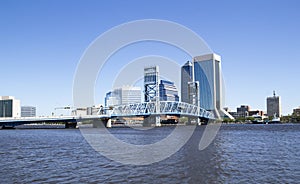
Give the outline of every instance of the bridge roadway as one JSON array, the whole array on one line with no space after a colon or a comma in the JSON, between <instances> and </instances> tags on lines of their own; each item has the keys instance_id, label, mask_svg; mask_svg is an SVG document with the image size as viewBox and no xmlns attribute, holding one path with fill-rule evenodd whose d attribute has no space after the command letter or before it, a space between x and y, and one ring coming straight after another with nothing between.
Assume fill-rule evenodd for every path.
<instances>
[{"instance_id":1,"label":"bridge roadway","mask_svg":"<svg viewBox=\"0 0 300 184\"><path fill-rule=\"evenodd\" d=\"M148 102L115 106L112 110L108 110L107 114L103 114L103 109L99 109L98 115L74 116L63 116L33 117L11 118L0 118L0 127L14 127L19 125L39 123L65 123L65 127L68 128L76 127L77 122L88 120L93 120L93 127L105 126L110 127L112 118L133 117L144 117L144 125L148 126L155 122L156 126L160 126L160 116L164 115L183 116L196 119L200 122L201 121L206 121L210 119L214 119L214 115L210 112L204 109L194 105L182 102L166 101L162 101L158 102Z\"/></svg>"},{"instance_id":2,"label":"bridge roadway","mask_svg":"<svg viewBox=\"0 0 300 184\"><path fill-rule=\"evenodd\" d=\"M111 118L109 116L105 115L88 115L86 116L56 116L36 117L30 117L10 118L0 118L0 127L4 128L7 127L13 127L21 125L30 124L40 124L44 123L49 124L60 123L64 123L66 128L75 128L78 122L86 120L98 120Z\"/></svg>"}]
</instances>

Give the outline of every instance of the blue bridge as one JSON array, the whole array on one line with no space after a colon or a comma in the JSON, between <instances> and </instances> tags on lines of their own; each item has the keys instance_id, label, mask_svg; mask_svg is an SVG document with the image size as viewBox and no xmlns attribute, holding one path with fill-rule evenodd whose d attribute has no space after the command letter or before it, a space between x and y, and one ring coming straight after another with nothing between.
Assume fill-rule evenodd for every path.
<instances>
[{"instance_id":1,"label":"blue bridge","mask_svg":"<svg viewBox=\"0 0 300 184\"><path fill-rule=\"evenodd\" d=\"M75 116L61 116L41 117L19 118L0 118L0 127L14 127L20 125L29 124L50 123L64 123L66 128L72 128L76 127L77 123L88 120L92 121L94 127L100 127L104 126L109 127L111 126L111 119L117 118L134 117L144 117L144 125L147 126L154 124L157 126L160 126L160 117L164 115L177 116L177 117L184 116L193 119L197 120L199 122L206 122L211 119L214 119L214 115L210 112L204 109L194 105L182 102L166 101L159 101L157 102L148 102L133 104L114 106L114 109L104 111L104 109L100 109L97 115Z\"/></svg>"}]
</instances>

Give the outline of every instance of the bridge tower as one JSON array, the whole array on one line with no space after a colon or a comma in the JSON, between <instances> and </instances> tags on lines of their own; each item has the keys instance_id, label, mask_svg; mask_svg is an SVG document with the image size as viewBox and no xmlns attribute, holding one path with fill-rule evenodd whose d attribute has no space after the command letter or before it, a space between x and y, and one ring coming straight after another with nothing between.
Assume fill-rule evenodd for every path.
<instances>
[{"instance_id":1,"label":"bridge tower","mask_svg":"<svg viewBox=\"0 0 300 184\"><path fill-rule=\"evenodd\" d=\"M160 109L159 104L160 97L159 99L159 67L157 66L152 66L148 67L145 67L144 70L144 101L147 102L156 102L156 113L159 113ZM160 116L157 116L155 122L156 126L160 126Z\"/></svg>"},{"instance_id":2,"label":"bridge tower","mask_svg":"<svg viewBox=\"0 0 300 184\"><path fill-rule=\"evenodd\" d=\"M152 66L150 67L145 67L144 70L144 100L145 102L149 102L159 100L159 67L157 66Z\"/></svg>"}]
</instances>

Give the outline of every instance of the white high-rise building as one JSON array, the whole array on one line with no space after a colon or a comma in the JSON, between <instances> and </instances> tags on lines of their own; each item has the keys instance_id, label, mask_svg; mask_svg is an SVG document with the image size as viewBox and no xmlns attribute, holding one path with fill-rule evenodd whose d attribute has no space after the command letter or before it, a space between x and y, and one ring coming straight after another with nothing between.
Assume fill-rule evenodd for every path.
<instances>
[{"instance_id":1,"label":"white high-rise building","mask_svg":"<svg viewBox=\"0 0 300 184\"><path fill-rule=\"evenodd\" d=\"M107 93L106 96L105 100L106 104L104 104L108 107L118 105L124 105L128 104L141 103L141 88L139 87L127 86L123 86L123 87L115 89L112 91Z\"/></svg>"},{"instance_id":2,"label":"white high-rise building","mask_svg":"<svg viewBox=\"0 0 300 184\"><path fill-rule=\"evenodd\" d=\"M16 99L12 96L0 96L0 118L13 117L21 117L21 113L20 100Z\"/></svg>"}]
</instances>

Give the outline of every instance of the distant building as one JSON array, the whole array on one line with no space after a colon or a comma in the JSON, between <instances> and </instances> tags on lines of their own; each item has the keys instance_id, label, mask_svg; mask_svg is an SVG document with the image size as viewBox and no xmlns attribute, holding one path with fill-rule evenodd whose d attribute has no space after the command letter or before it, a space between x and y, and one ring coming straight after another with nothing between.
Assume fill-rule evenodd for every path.
<instances>
[{"instance_id":1,"label":"distant building","mask_svg":"<svg viewBox=\"0 0 300 184\"><path fill-rule=\"evenodd\" d=\"M36 115L36 107L32 106L21 106L21 117L35 117Z\"/></svg>"},{"instance_id":2,"label":"distant building","mask_svg":"<svg viewBox=\"0 0 300 184\"><path fill-rule=\"evenodd\" d=\"M72 115L79 116L94 115L98 115L100 109L103 109L103 106L101 105L96 105L98 106L89 107L85 107L77 108L73 110L72 111Z\"/></svg>"},{"instance_id":3,"label":"distant building","mask_svg":"<svg viewBox=\"0 0 300 184\"><path fill-rule=\"evenodd\" d=\"M113 96L114 96L119 100L119 104L125 105L128 104L141 103L141 88L139 87L127 86L123 86L123 87L116 89L113 92Z\"/></svg>"},{"instance_id":4,"label":"distant building","mask_svg":"<svg viewBox=\"0 0 300 184\"><path fill-rule=\"evenodd\" d=\"M197 106L200 106L200 95L199 82L197 81L193 82L188 82L188 101L187 103Z\"/></svg>"},{"instance_id":5,"label":"distant building","mask_svg":"<svg viewBox=\"0 0 300 184\"><path fill-rule=\"evenodd\" d=\"M229 113L230 114L235 118L242 118L240 117L244 118L248 117L259 116L264 117L264 112L260 110L250 110L250 106L246 105L241 105L239 108L238 106L236 112L229 112L228 108L227 110Z\"/></svg>"},{"instance_id":6,"label":"distant building","mask_svg":"<svg viewBox=\"0 0 300 184\"><path fill-rule=\"evenodd\" d=\"M113 92L115 91L111 91L107 93L106 92L105 103L105 107L111 107L116 105L120 105L120 96L115 96L117 95Z\"/></svg>"},{"instance_id":7,"label":"distant building","mask_svg":"<svg viewBox=\"0 0 300 184\"><path fill-rule=\"evenodd\" d=\"M123 105L128 104L141 103L141 89L140 87L124 86L123 87L115 89L114 90L107 93L106 92L105 102L105 106L107 107L111 107L117 105Z\"/></svg>"},{"instance_id":8,"label":"distant building","mask_svg":"<svg viewBox=\"0 0 300 184\"><path fill-rule=\"evenodd\" d=\"M247 105L241 105L241 106L237 108L237 116L240 117L245 117L249 116L250 107Z\"/></svg>"},{"instance_id":9,"label":"distant building","mask_svg":"<svg viewBox=\"0 0 300 184\"><path fill-rule=\"evenodd\" d=\"M190 83L194 81L193 76L193 66L192 62L188 61L181 67L181 100L182 102L191 103L190 96L192 95L189 92L190 87L189 84Z\"/></svg>"},{"instance_id":10,"label":"distant building","mask_svg":"<svg viewBox=\"0 0 300 184\"><path fill-rule=\"evenodd\" d=\"M293 109L293 116L300 116L300 107Z\"/></svg>"},{"instance_id":11,"label":"distant building","mask_svg":"<svg viewBox=\"0 0 300 184\"><path fill-rule=\"evenodd\" d=\"M248 115L251 116L262 116L263 117L264 116L264 112L260 110L250 110L252 111L248 111Z\"/></svg>"},{"instance_id":12,"label":"distant building","mask_svg":"<svg viewBox=\"0 0 300 184\"><path fill-rule=\"evenodd\" d=\"M160 101L179 101L178 91L175 85L174 86L174 82L169 81L165 80L160 80L159 89L159 93Z\"/></svg>"},{"instance_id":13,"label":"distant building","mask_svg":"<svg viewBox=\"0 0 300 184\"><path fill-rule=\"evenodd\" d=\"M0 118L7 117L20 117L21 115L21 113L20 100L15 99L13 96L0 96Z\"/></svg>"},{"instance_id":14,"label":"distant building","mask_svg":"<svg viewBox=\"0 0 300 184\"><path fill-rule=\"evenodd\" d=\"M105 100L105 107L108 107L108 102L110 97L111 99L112 95L112 92L110 91L106 93Z\"/></svg>"},{"instance_id":15,"label":"distant building","mask_svg":"<svg viewBox=\"0 0 300 184\"><path fill-rule=\"evenodd\" d=\"M276 96L275 91L273 92L273 97L267 97L267 116L274 116L275 113L277 117L280 117L281 115L281 101L279 96Z\"/></svg>"}]
</instances>

